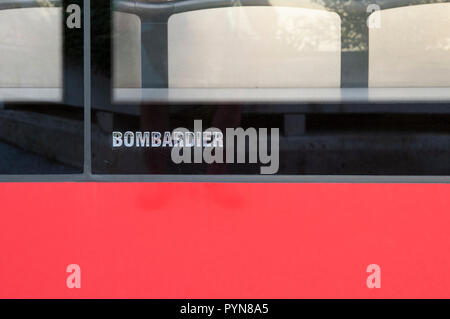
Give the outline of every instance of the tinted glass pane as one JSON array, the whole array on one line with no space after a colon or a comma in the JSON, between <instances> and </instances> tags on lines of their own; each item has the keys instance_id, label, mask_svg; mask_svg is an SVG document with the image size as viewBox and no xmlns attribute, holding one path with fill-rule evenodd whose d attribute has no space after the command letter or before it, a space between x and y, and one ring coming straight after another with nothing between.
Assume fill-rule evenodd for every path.
<instances>
[{"instance_id":1,"label":"tinted glass pane","mask_svg":"<svg viewBox=\"0 0 450 319\"><path fill-rule=\"evenodd\" d=\"M81 173L83 169L83 60L82 29L66 27L66 20L71 12L66 13L66 3L62 1L0 1L0 175L20 174L64 174ZM81 4L83 1L71 1L70 4Z\"/></svg>"},{"instance_id":2,"label":"tinted glass pane","mask_svg":"<svg viewBox=\"0 0 450 319\"><path fill-rule=\"evenodd\" d=\"M370 57L369 74L369 83L371 87L445 87L450 97L450 3L438 3L383 10L379 13L380 27L371 29L369 36Z\"/></svg>"},{"instance_id":3,"label":"tinted glass pane","mask_svg":"<svg viewBox=\"0 0 450 319\"><path fill-rule=\"evenodd\" d=\"M276 175L448 175L450 171L450 110L446 75L448 64L445 46L447 35L446 1L379 1L375 6L369 1L331 1L326 0L292 1L242 1L238 4L231 1L98 1L94 6L93 28L98 40L93 43L93 172L104 174L261 174L264 168L276 162ZM196 132L202 133L209 128L217 128L223 135L222 160L207 158L210 135L195 137ZM185 159L174 158L175 136L179 129L186 129L185 141L191 136L194 145ZM195 153L196 140L200 140L199 154ZM233 150L227 149L230 140L234 141ZM226 133L231 129L238 137ZM104 7L111 9L106 16Z\"/></svg>"}]
</instances>

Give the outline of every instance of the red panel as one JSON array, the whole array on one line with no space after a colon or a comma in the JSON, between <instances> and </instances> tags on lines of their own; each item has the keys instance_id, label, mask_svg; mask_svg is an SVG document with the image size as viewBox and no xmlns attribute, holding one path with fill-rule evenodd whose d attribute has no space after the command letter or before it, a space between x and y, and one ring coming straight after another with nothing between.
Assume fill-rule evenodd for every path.
<instances>
[{"instance_id":1,"label":"red panel","mask_svg":"<svg viewBox=\"0 0 450 319\"><path fill-rule=\"evenodd\" d=\"M49 298L96 297L123 298L218 298L389 297L450 297L450 185L386 184L283 184L129 183L19 183L15 184L0 184L0 298ZM67 289L66 284L67 264L80 264L82 280L81 289ZM368 289L366 285L366 266L373 263L381 266L381 289Z\"/></svg>"}]
</instances>

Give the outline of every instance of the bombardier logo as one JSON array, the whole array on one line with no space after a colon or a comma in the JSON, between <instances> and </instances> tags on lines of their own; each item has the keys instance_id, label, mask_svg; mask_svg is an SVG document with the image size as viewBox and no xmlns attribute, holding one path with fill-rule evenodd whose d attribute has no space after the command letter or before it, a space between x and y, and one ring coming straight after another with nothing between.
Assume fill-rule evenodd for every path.
<instances>
[{"instance_id":1,"label":"bombardier logo","mask_svg":"<svg viewBox=\"0 0 450 319\"><path fill-rule=\"evenodd\" d=\"M276 174L279 168L279 128L271 128L269 137L267 128L248 128L245 130L242 128L226 128L225 137L220 129L214 128L202 129L202 120L194 120L194 130L190 131L185 128L178 128L172 131L160 132L141 131L135 132L130 131L122 132L116 131L112 133L112 144L113 148L163 148L168 147L172 148L171 153L171 159L175 164L190 163L260 163L267 166L261 166L260 171L261 174Z\"/></svg>"}]
</instances>

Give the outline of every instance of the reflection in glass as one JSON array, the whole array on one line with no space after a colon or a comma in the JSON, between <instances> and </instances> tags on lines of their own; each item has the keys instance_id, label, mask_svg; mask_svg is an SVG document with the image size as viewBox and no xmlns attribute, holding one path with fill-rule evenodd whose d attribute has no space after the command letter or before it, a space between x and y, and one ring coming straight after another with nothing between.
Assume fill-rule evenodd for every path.
<instances>
[{"instance_id":1,"label":"reflection in glass","mask_svg":"<svg viewBox=\"0 0 450 319\"><path fill-rule=\"evenodd\" d=\"M172 15L168 23L169 88L224 88L268 88L301 87L340 87L340 19L337 14L320 10L265 6L267 7L236 7L201 10Z\"/></svg>"},{"instance_id":2,"label":"reflection in glass","mask_svg":"<svg viewBox=\"0 0 450 319\"><path fill-rule=\"evenodd\" d=\"M7 101L60 101L62 97L62 30L61 26L62 8L45 7L47 8L24 8L0 10L0 100Z\"/></svg>"},{"instance_id":3,"label":"reflection in glass","mask_svg":"<svg viewBox=\"0 0 450 319\"><path fill-rule=\"evenodd\" d=\"M370 29L369 58L369 86L374 87L450 87L450 3L441 3L382 10L380 16L381 28Z\"/></svg>"}]
</instances>

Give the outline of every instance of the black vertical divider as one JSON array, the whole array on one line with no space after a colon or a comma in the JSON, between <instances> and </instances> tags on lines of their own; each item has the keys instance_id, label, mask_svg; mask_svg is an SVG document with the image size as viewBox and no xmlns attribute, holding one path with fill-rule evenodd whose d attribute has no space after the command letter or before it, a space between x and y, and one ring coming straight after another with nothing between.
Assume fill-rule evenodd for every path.
<instances>
[{"instance_id":1,"label":"black vertical divider","mask_svg":"<svg viewBox=\"0 0 450 319\"><path fill-rule=\"evenodd\" d=\"M111 105L112 95L112 59L113 45L111 37L112 31L112 1L108 0L96 0L91 2L91 72L92 100L91 102L92 108L99 107L105 108Z\"/></svg>"},{"instance_id":2,"label":"black vertical divider","mask_svg":"<svg viewBox=\"0 0 450 319\"><path fill-rule=\"evenodd\" d=\"M106 110L112 109L113 80L112 73L112 65L113 43L111 38L113 21L112 8L112 0L97 0L91 2L91 72L91 155L91 173L98 173L97 167L98 163L96 158L101 158L105 155L103 151L97 149L99 143L101 143L96 137L93 131L94 124L96 121L96 114L95 110L101 109ZM108 113L114 119L114 113Z\"/></svg>"},{"instance_id":3,"label":"black vertical divider","mask_svg":"<svg viewBox=\"0 0 450 319\"><path fill-rule=\"evenodd\" d=\"M71 4L80 5L82 18L81 23L83 25L84 18L83 14L84 14L83 0L64 0L62 9L63 11L63 18L62 20L63 26L63 91L64 103L68 105L84 107L84 46L83 27L79 28L68 28L66 24L67 19L70 13L66 11L67 7Z\"/></svg>"},{"instance_id":4,"label":"black vertical divider","mask_svg":"<svg viewBox=\"0 0 450 319\"><path fill-rule=\"evenodd\" d=\"M99 172L98 166L107 162L110 157L109 153L110 149L106 146L106 150L99 145L108 145L104 135L109 135L111 128L106 129L108 132L103 131L101 135L96 134L97 112L100 110L109 117L113 126L121 115L112 111L115 108L127 107L123 105L113 105L113 41L112 37L113 25L113 0L96 0L91 2L91 103L91 173L98 174Z\"/></svg>"},{"instance_id":5,"label":"black vertical divider","mask_svg":"<svg viewBox=\"0 0 450 319\"><path fill-rule=\"evenodd\" d=\"M84 10L84 0L63 0L62 5L63 17L62 21L63 39L63 103L70 108L75 107L79 112L79 117L84 118L84 38L83 32ZM72 4L74 4L79 6L81 10L81 28L71 28L67 27L67 20L71 12L67 12L67 7ZM83 145L78 145L77 159L76 161L82 166L84 155ZM81 140L82 142L85 138L84 133L80 130Z\"/></svg>"}]
</instances>

